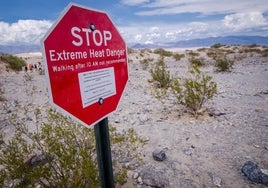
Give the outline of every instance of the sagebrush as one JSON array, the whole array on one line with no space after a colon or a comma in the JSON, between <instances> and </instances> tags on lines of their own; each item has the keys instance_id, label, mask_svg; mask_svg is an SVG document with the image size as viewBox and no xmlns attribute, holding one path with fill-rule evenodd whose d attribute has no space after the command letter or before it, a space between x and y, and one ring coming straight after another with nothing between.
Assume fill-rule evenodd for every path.
<instances>
[{"instance_id":1,"label":"sagebrush","mask_svg":"<svg viewBox=\"0 0 268 188\"><path fill-rule=\"evenodd\" d=\"M188 108L192 114L196 117L200 114L200 110L201 110L203 106L208 100L213 98L217 92L217 84L213 81L211 76L206 75L197 67L201 65L198 63L193 63L192 67L189 72L191 77L181 78L173 78L168 70L162 57L156 65L155 68L150 70L151 75L153 80L158 83L154 89L154 96L159 99L167 96L169 88L171 88L172 92L175 96L179 104L182 104Z\"/></svg>"},{"instance_id":2,"label":"sagebrush","mask_svg":"<svg viewBox=\"0 0 268 188\"><path fill-rule=\"evenodd\" d=\"M22 69L22 67L26 66L26 62L22 59L18 57L12 55L8 55L4 54L6 55L1 55L1 57L2 61L6 63L8 67L15 71L21 71Z\"/></svg>"},{"instance_id":3,"label":"sagebrush","mask_svg":"<svg viewBox=\"0 0 268 188\"><path fill-rule=\"evenodd\" d=\"M191 76L189 78L175 79L173 80L172 89L173 92L177 98L179 102L180 103L184 105L188 108L189 108L192 114L196 117L198 116L203 106L208 100L213 98L217 92L217 84L213 81L211 76L206 75L199 70L197 66L193 66L191 70L189 71Z\"/></svg>"},{"instance_id":4,"label":"sagebrush","mask_svg":"<svg viewBox=\"0 0 268 188\"><path fill-rule=\"evenodd\" d=\"M229 59L225 57L219 57L215 59L215 61L216 71L221 72L228 72L232 70L234 62Z\"/></svg>"},{"instance_id":5,"label":"sagebrush","mask_svg":"<svg viewBox=\"0 0 268 188\"><path fill-rule=\"evenodd\" d=\"M167 88L169 87L172 80L170 73L167 69L166 65L164 61L164 57L162 55L160 58L153 69L150 70L150 74L151 74L153 80L157 82L157 86L161 88Z\"/></svg>"},{"instance_id":6,"label":"sagebrush","mask_svg":"<svg viewBox=\"0 0 268 188\"><path fill-rule=\"evenodd\" d=\"M35 127L29 127L24 123L17 120L16 114L12 114L12 120L16 129L14 136L7 140L1 131L0 138L0 187L45 187L69 188L78 187L99 187L100 185L98 174L97 162L95 148L95 139L93 130L83 127L66 117L51 109L47 111L46 122L41 121L41 109L36 108L34 112L35 116L34 120L36 123ZM135 152L146 143L132 129L123 133L117 132L115 128L111 128L110 133L115 174L115 179L118 183L122 183L126 178L126 170L119 161L124 157L128 157L137 162L142 162L142 158L139 157L139 152Z\"/></svg>"}]
</instances>

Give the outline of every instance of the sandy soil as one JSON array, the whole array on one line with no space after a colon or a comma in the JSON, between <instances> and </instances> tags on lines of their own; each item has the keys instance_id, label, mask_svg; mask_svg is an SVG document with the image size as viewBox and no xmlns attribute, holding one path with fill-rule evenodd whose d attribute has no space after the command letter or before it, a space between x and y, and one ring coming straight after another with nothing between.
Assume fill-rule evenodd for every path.
<instances>
[{"instance_id":1,"label":"sandy soil","mask_svg":"<svg viewBox=\"0 0 268 188\"><path fill-rule=\"evenodd\" d=\"M147 187L142 182L142 172L149 169L151 172L160 173L163 179L168 180L168 187L201 187L240 187L244 188L255 187L260 188L265 186L249 182L241 172L241 168L246 161L250 160L257 163L262 169L268 169L268 58L257 53L251 52L241 54L237 51L232 57L235 61L233 70L229 72L215 72L211 59L207 57L204 51L199 53L207 59L207 65L200 68L204 72L212 76L218 87L218 94L204 106L215 115L209 115L208 111L197 119L190 115L183 106L178 105L175 98L171 96L161 100L156 99L152 94L153 85L147 81L151 79L149 71L150 67L144 70L140 61L147 58L154 58L154 63L159 56L148 51L141 56L140 50L135 50L129 57L129 81L125 92L116 112L109 116L109 122L120 129L134 128L140 136L147 139L149 143L141 149L144 156L144 165L128 173L137 174L136 179L130 178L132 182L138 183L134 186L128 183L123 187ZM32 76L32 81L25 81L25 72L6 72L2 65L0 75L0 83L7 101L1 102L1 114L0 121L6 133L11 134L13 129L5 124L5 113L9 110L16 110L16 103L25 104L30 103L46 108L49 104L46 81L45 76L34 72L28 73ZM166 57L165 62L172 75L182 77L186 76L189 66L187 51L179 49L178 53L186 53L185 57L179 61L175 61L172 57ZM162 162L155 161L152 156L152 152L156 150L164 150L168 158ZM35 54L25 59L30 63L41 61L41 57ZM171 51L176 52L176 48Z\"/></svg>"}]
</instances>

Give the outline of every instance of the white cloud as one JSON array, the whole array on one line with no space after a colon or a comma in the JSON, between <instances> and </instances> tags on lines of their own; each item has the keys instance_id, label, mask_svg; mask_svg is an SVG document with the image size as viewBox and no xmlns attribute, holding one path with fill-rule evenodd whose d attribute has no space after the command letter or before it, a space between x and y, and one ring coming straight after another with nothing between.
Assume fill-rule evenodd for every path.
<instances>
[{"instance_id":1,"label":"white cloud","mask_svg":"<svg viewBox=\"0 0 268 188\"><path fill-rule=\"evenodd\" d=\"M250 12L248 13L243 13L231 14L224 17L223 23L226 27L235 31L240 31L246 29L254 28L264 26L268 26L268 23L263 16L261 12Z\"/></svg>"},{"instance_id":2,"label":"white cloud","mask_svg":"<svg viewBox=\"0 0 268 188\"><path fill-rule=\"evenodd\" d=\"M180 40L190 39L195 38L200 38L202 34L204 38L205 37L209 36L210 32L214 31L216 27L212 26L217 24L216 23L193 22L189 23L173 24L163 23L159 23L155 24L151 23L142 23L130 25L131 26L120 27L119 30L126 42L131 43L146 43L150 44L155 43L172 42ZM211 25L212 28L208 27Z\"/></svg>"},{"instance_id":3,"label":"white cloud","mask_svg":"<svg viewBox=\"0 0 268 188\"><path fill-rule=\"evenodd\" d=\"M176 33L172 32L168 32L166 33L165 34L165 38L169 39L170 40L175 40L176 38Z\"/></svg>"},{"instance_id":4,"label":"white cloud","mask_svg":"<svg viewBox=\"0 0 268 188\"><path fill-rule=\"evenodd\" d=\"M197 38L202 38L219 36L234 35L254 35L267 36L268 26L268 22L261 13L253 12L255 13L246 13L232 14L225 16L222 20L206 21L200 22L178 23L173 24L169 23L160 22L156 23L149 23L151 22L133 24L128 26L120 27L119 30L127 43L141 43L154 44L166 42L172 42L181 40L185 40Z\"/></svg>"},{"instance_id":5,"label":"white cloud","mask_svg":"<svg viewBox=\"0 0 268 188\"><path fill-rule=\"evenodd\" d=\"M150 41L150 43L154 43L154 41L159 41L159 40L161 37L162 33L160 32L160 28L156 26L153 26L149 28L147 34L146 32L146 37L147 41Z\"/></svg>"},{"instance_id":6,"label":"white cloud","mask_svg":"<svg viewBox=\"0 0 268 188\"><path fill-rule=\"evenodd\" d=\"M121 3L127 5L131 6L144 4L145 3L149 2L151 0L122 0Z\"/></svg>"},{"instance_id":7,"label":"white cloud","mask_svg":"<svg viewBox=\"0 0 268 188\"><path fill-rule=\"evenodd\" d=\"M45 20L18 20L18 22L10 24L4 22L0 22L0 34L1 32L0 39L0 44L2 45L15 44L39 44L41 39L48 30L52 24L52 22Z\"/></svg>"},{"instance_id":8,"label":"white cloud","mask_svg":"<svg viewBox=\"0 0 268 188\"><path fill-rule=\"evenodd\" d=\"M241 1L225 0L221 1L209 0L167 0L159 0L143 1L141 0L139 5L141 9L135 12L136 15L144 16L165 15L173 15L177 14L179 17L181 13L197 13L204 17L198 20L204 20L201 22L187 22L187 19L183 18L184 22L171 23L167 20L166 22L162 21L157 23L157 19L154 23L151 22L135 24L124 28L124 39L130 43L138 42L136 37L136 40L133 36L139 35L139 41L143 42L145 41L149 43L167 42L197 38L202 38L215 36L238 35L254 35L267 36L268 30L268 24L267 15L263 14L268 12L268 7L267 0L254 0L256 1L248 0ZM207 15L210 15L209 20L205 20Z\"/></svg>"},{"instance_id":9,"label":"white cloud","mask_svg":"<svg viewBox=\"0 0 268 188\"><path fill-rule=\"evenodd\" d=\"M149 30L151 32L159 32L160 30L161 29L157 26L152 26L154 27L150 27Z\"/></svg>"},{"instance_id":10,"label":"white cloud","mask_svg":"<svg viewBox=\"0 0 268 188\"><path fill-rule=\"evenodd\" d=\"M134 40L137 42L140 42L142 38L142 34L136 34L138 35L134 36Z\"/></svg>"},{"instance_id":11,"label":"white cloud","mask_svg":"<svg viewBox=\"0 0 268 188\"><path fill-rule=\"evenodd\" d=\"M223 19L209 21L182 23L179 22L175 23L170 23L162 21L160 22L143 22L133 23L130 25L125 25L118 28L122 36L128 44L139 43L143 43L154 44L166 42L172 42L181 40L185 40L197 38L202 38L214 36L237 35L254 35L267 36L268 26L268 21L261 12L253 11L255 12L239 13L229 14L222 18ZM40 40L52 25L52 21L40 20L19 20L18 22L10 24L4 22L0 22L0 45L25 44L40 44Z\"/></svg>"},{"instance_id":12,"label":"white cloud","mask_svg":"<svg viewBox=\"0 0 268 188\"><path fill-rule=\"evenodd\" d=\"M147 8L147 10L139 11L136 12L136 15L146 16L161 15L167 15L185 13L199 13L204 15L215 14L227 14L240 12L244 12L255 11L263 12L268 11L267 0L253 0L255 1L249 0L240 1L226 0L222 1L208 0L179 0L181 1L175 0L155 0L155 1L143 5L143 8Z\"/></svg>"},{"instance_id":13,"label":"white cloud","mask_svg":"<svg viewBox=\"0 0 268 188\"><path fill-rule=\"evenodd\" d=\"M148 40L145 41L144 44L154 44L154 41L148 39Z\"/></svg>"}]
</instances>

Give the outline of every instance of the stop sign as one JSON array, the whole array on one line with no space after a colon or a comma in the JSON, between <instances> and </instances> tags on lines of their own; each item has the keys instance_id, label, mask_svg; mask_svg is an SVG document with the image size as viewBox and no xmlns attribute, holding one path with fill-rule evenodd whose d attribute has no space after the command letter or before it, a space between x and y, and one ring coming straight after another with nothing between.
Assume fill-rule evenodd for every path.
<instances>
[{"instance_id":1,"label":"stop sign","mask_svg":"<svg viewBox=\"0 0 268 188\"><path fill-rule=\"evenodd\" d=\"M63 112L79 121L84 125L89 127L107 116L112 112L116 110L117 106L125 88L128 78L127 55L127 51L125 42L109 17L105 12L94 10L75 4L70 3L42 40L44 65L49 86L50 99L52 104Z\"/></svg>"}]
</instances>

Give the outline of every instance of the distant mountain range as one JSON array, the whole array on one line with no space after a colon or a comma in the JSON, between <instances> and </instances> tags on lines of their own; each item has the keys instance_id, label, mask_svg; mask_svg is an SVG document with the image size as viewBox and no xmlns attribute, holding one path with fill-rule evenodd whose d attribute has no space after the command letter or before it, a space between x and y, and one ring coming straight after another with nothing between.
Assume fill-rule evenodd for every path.
<instances>
[{"instance_id":1,"label":"distant mountain range","mask_svg":"<svg viewBox=\"0 0 268 188\"><path fill-rule=\"evenodd\" d=\"M22 53L37 52L41 52L41 46L39 45L0 45L0 53L17 54Z\"/></svg>"},{"instance_id":2,"label":"distant mountain range","mask_svg":"<svg viewBox=\"0 0 268 188\"><path fill-rule=\"evenodd\" d=\"M184 48L191 47L208 47L213 45L219 43L227 45L249 45L253 44L262 45L268 46L268 36L264 37L260 36L227 36L223 37L212 37L200 39L196 39L186 40L174 42L165 43L151 44L128 44L128 47L133 48L171 48L180 47ZM41 50L41 46L39 45L16 45L18 46L12 45L0 45L0 52L4 53L15 54L21 53L36 52L40 52Z\"/></svg>"},{"instance_id":3,"label":"distant mountain range","mask_svg":"<svg viewBox=\"0 0 268 188\"><path fill-rule=\"evenodd\" d=\"M212 37L200 39L183 40L181 41L167 43L159 44L134 44L129 47L134 48L170 48L179 47L183 48L192 47L209 47L215 44L219 43L227 45L249 45L253 44L262 45L268 46L268 36L264 37L260 36L226 36L224 37Z\"/></svg>"}]
</instances>

